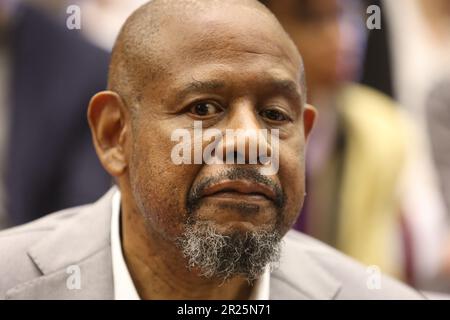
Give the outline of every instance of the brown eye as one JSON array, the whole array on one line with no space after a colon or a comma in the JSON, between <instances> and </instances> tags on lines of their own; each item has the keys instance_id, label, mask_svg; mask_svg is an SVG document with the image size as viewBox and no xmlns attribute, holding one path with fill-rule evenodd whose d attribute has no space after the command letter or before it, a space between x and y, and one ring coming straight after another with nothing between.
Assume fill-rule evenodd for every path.
<instances>
[{"instance_id":1,"label":"brown eye","mask_svg":"<svg viewBox=\"0 0 450 320\"><path fill-rule=\"evenodd\" d=\"M197 103L191 107L190 112L192 114L198 117L207 117L212 116L218 113L222 112L222 108L219 106L213 103L209 102L199 102L201 103Z\"/></svg>"},{"instance_id":2,"label":"brown eye","mask_svg":"<svg viewBox=\"0 0 450 320\"><path fill-rule=\"evenodd\" d=\"M265 110L264 110L259 114L263 117L271 121L279 122L283 122L291 120L290 119L286 114L276 109L267 109Z\"/></svg>"}]
</instances>

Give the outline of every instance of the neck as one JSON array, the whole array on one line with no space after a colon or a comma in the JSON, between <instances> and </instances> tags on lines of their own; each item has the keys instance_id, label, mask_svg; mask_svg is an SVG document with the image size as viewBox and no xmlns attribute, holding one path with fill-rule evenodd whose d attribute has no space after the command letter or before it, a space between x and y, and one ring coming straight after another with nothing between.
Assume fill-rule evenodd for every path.
<instances>
[{"instance_id":1,"label":"neck","mask_svg":"<svg viewBox=\"0 0 450 320\"><path fill-rule=\"evenodd\" d=\"M251 288L245 279L237 277L224 282L220 279L206 279L200 276L199 270L189 270L186 266L186 260L173 242L164 238L157 232L146 227L143 216L135 209L129 209L127 196L122 192L122 213L121 217L122 233L122 243L125 259L133 281L139 294L142 299L197 299L201 300L212 299L216 300L249 299Z\"/></svg>"}]
</instances>

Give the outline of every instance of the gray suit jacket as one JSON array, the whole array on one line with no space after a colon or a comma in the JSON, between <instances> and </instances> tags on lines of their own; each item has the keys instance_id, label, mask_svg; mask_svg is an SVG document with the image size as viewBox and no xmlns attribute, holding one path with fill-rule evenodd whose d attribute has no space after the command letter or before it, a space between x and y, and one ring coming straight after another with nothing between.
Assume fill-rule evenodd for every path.
<instances>
[{"instance_id":1,"label":"gray suit jacket","mask_svg":"<svg viewBox=\"0 0 450 320\"><path fill-rule=\"evenodd\" d=\"M110 239L110 229L112 190L94 204L69 209L50 215L28 224L4 231L0 233L0 299L114 299ZM369 289L368 283L370 275L363 266L331 248L305 235L292 231L285 236L280 264L278 269L271 274L270 295L272 299L421 299L420 294L390 278L381 276L381 289ZM69 266L77 265L80 271L81 289L72 289L67 285L71 275Z\"/></svg>"}]
</instances>

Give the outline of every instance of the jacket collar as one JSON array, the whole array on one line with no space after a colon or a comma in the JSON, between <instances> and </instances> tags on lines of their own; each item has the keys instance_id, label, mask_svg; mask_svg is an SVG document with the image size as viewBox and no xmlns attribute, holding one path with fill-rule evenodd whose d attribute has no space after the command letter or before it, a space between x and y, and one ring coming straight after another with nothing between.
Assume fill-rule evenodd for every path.
<instances>
[{"instance_id":1,"label":"jacket collar","mask_svg":"<svg viewBox=\"0 0 450 320\"><path fill-rule=\"evenodd\" d=\"M68 222L62 224L27 250L28 255L42 273L42 276L15 287L7 292L7 298L16 299L30 299L37 297L44 299L113 299L113 284L111 258L110 237L111 201L113 193L117 188L113 188L94 204L82 207ZM70 284L79 273L81 288L75 289Z\"/></svg>"}]
</instances>

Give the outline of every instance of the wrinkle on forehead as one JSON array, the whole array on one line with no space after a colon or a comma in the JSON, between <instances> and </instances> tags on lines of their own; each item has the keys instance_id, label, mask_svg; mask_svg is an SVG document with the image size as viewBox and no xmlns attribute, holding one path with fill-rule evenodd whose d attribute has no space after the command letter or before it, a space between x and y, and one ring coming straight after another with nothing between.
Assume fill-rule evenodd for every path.
<instances>
[{"instance_id":1,"label":"wrinkle on forehead","mask_svg":"<svg viewBox=\"0 0 450 320\"><path fill-rule=\"evenodd\" d=\"M191 48L192 52L226 51L226 50L245 53L264 54L290 59L296 63L300 63L301 60L297 49L295 45L275 18L270 14L246 7L240 8L235 6L231 8L225 13L219 8L214 8L203 14L193 15L189 15L185 17L184 23L190 26L188 31L182 32L186 29L185 25L179 24L172 25L172 34L179 35L174 44Z\"/></svg>"}]
</instances>

